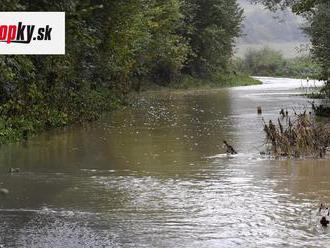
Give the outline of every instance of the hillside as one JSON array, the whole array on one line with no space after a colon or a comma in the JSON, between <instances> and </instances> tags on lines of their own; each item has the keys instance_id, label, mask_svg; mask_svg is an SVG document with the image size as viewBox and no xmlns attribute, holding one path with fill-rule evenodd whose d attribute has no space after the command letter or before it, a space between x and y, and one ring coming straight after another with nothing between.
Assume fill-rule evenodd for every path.
<instances>
[{"instance_id":1,"label":"hillside","mask_svg":"<svg viewBox=\"0 0 330 248\"><path fill-rule=\"evenodd\" d=\"M247 49L267 46L283 52L284 56L289 57L295 56L302 52L301 50L305 50L306 44L308 44L308 39L300 28L303 24L303 19L296 16L289 11L285 11L274 13L264 9L262 6L251 4L246 0L240 0L240 4L244 9L244 13L245 17L243 27L243 34L237 44L237 55L242 56Z\"/></svg>"}]
</instances>

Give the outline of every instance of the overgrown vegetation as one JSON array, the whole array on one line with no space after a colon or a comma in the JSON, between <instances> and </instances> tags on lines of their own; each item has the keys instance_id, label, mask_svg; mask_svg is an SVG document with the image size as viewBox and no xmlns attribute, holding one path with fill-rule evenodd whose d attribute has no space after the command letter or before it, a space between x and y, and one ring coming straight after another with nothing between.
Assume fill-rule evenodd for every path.
<instances>
[{"instance_id":1,"label":"overgrown vegetation","mask_svg":"<svg viewBox=\"0 0 330 248\"><path fill-rule=\"evenodd\" d=\"M0 143L9 140L15 140L44 129L63 126L75 122L97 119L103 111L112 108L131 91L139 91L143 82L147 81L152 84L170 87L184 81L185 77L207 82L212 78L229 73L228 63L232 55L234 39L239 36L242 17L242 11L235 0L122 0L118 1L102 0L65 0L52 1L38 0L32 1L22 0L0 1L0 10L5 11L66 11L66 56L0 56ZM218 81L221 87L222 82Z\"/></svg>"},{"instance_id":2,"label":"overgrown vegetation","mask_svg":"<svg viewBox=\"0 0 330 248\"><path fill-rule=\"evenodd\" d=\"M309 19L310 25L306 27L306 32L310 35L312 44L313 44L312 52L322 66L322 79L326 80L326 84L324 90L328 98L330 97L330 32L329 28L330 20L330 1L320 1L315 7L315 9L311 12L314 14L309 14L308 21Z\"/></svg>"},{"instance_id":3,"label":"overgrown vegetation","mask_svg":"<svg viewBox=\"0 0 330 248\"><path fill-rule=\"evenodd\" d=\"M314 104L314 101L312 104L312 107L314 111L317 116L328 117L330 117L330 110L329 106L321 104L317 105Z\"/></svg>"},{"instance_id":4,"label":"overgrown vegetation","mask_svg":"<svg viewBox=\"0 0 330 248\"><path fill-rule=\"evenodd\" d=\"M330 2L327 0L249 0L252 2L258 2L262 3L271 9L275 10L281 8L285 8L290 7L294 13L298 14L306 18L307 23L305 29L306 33L310 36L312 47L311 51L314 59L321 65L322 69L321 79L325 80L326 84L324 88L327 97L330 97L330 31L329 27L330 21Z\"/></svg>"},{"instance_id":5,"label":"overgrown vegetation","mask_svg":"<svg viewBox=\"0 0 330 248\"><path fill-rule=\"evenodd\" d=\"M235 65L238 71L244 73L257 76L276 76L285 77L304 78L308 78L306 77L317 79L321 77L321 73L322 69L320 65L313 61L313 59L309 57L300 57L287 59L278 51L266 47L260 50L249 50L242 59L236 58Z\"/></svg>"},{"instance_id":6,"label":"overgrown vegetation","mask_svg":"<svg viewBox=\"0 0 330 248\"><path fill-rule=\"evenodd\" d=\"M271 149L270 153L274 155L294 156L295 157L306 156L323 157L330 142L329 126L313 120L310 116L305 113L298 115L292 122L289 117L284 128L279 119L277 128L271 121L268 125L265 122L265 131L267 135L267 141L270 145ZM329 27L330 21L330 2L327 0L249 0L252 2L261 2L269 8L274 10L290 7L294 13L301 15L306 18L307 23L305 29L306 33L310 36L312 47L311 51L314 60L321 65L321 79L325 80L326 84L320 92L330 98L330 31ZM327 106L319 105L321 106L313 106L316 115L328 115L330 112Z\"/></svg>"},{"instance_id":7,"label":"overgrown vegetation","mask_svg":"<svg viewBox=\"0 0 330 248\"><path fill-rule=\"evenodd\" d=\"M292 117L284 113L284 110L281 110L281 116L274 124L270 119L268 123L264 122L264 130L266 134L266 144L268 145L267 154L277 157L292 157L296 158L307 157L322 158L326 155L327 149L330 143L330 131L329 126L323 123L315 121L311 113L307 114L306 111L300 114L295 113Z\"/></svg>"},{"instance_id":8,"label":"overgrown vegetation","mask_svg":"<svg viewBox=\"0 0 330 248\"><path fill-rule=\"evenodd\" d=\"M261 81L258 80L251 77L250 75L241 73L237 74L238 73L228 73L224 74L220 73L221 74L214 75L213 77L206 79L198 78L190 76L186 76L181 78L178 82L172 84L170 88L179 89L185 89L206 88L204 87L210 88L229 87L236 86L244 86L261 84Z\"/></svg>"}]
</instances>

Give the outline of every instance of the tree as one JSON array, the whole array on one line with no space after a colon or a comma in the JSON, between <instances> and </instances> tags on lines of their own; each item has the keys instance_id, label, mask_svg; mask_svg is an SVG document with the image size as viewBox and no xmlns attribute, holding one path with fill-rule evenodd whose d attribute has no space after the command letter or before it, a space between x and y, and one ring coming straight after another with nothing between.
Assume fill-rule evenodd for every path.
<instances>
[{"instance_id":1,"label":"tree","mask_svg":"<svg viewBox=\"0 0 330 248\"><path fill-rule=\"evenodd\" d=\"M279 72L285 65L285 61L281 53L279 52L266 47L260 50L250 50L245 54L244 61L244 68L245 70L253 75L258 76L276 76Z\"/></svg>"},{"instance_id":2,"label":"tree","mask_svg":"<svg viewBox=\"0 0 330 248\"><path fill-rule=\"evenodd\" d=\"M329 30L330 22L330 2L317 5L314 15L310 19L310 25L306 28L306 32L310 35L312 44L313 44L311 51L314 56L321 65L323 69L322 78L327 81L326 85L323 89L328 97L330 97L330 28Z\"/></svg>"},{"instance_id":3,"label":"tree","mask_svg":"<svg viewBox=\"0 0 330 248\"><path fill-rule=\"evenodd\" d=\"M152 5L149 12L150 17L149 26L151 36L150 45L148 50L149 54L149 59L152 78L154 81L163 84L168 84L172 81L175 80L183 67L191 50L188 43L188 38L179 32L187 27L182 12L185 7L183 1L171 0L157 0Z\"/></svg>"},{"instance_id":4,"label":"tree","mask_svg":"<svg viewBox=\"0 0 330 248\"><path fill-rule=\"evenodd\" d=\"M323 69L322 75L322 79L327 80L327 84L325 89L330 97L330 32L329 28L330 22L330 4L328 0L268 0L251 0L251 2L260 2L264 4L271 9L291 7L293 11L297 14L303 15L306 19L308 23L307 27L304 28L306 32L310 37L312 45L311 51L313 56L321 65Z\"/></svg>"},{"instance_id":5,"label":"tree","mask_svg":"<svg viewBox=\"0 0 330 248\"><path fill-rule=\"evenodd\" d=\"M103 0L8 0L0 2L0 8L5 11L66 11L66 56L1 56L0 61L0 133L2 133L2 119L10 129L22 135L22 129L35 130L60 126L70 123L85 120L92 120L98 117L101 111L110 106L113 99L123 99L129 91L139 90L142 81L163 85L167 85L181 78L182 74L189 73L198 76L209 76L219 71L224 71L231 55L235 38L239 35L242 12L235 0Z\"/></svg>"},{"instance_id":6,"label":"tree","mask_svg":"<svg viewBox=\"0 0 330 248\"><path fill-rule=\"evenodd\" d=\"M224 71L231 56L232 56L233 46L236 37L238 37L240 33L240 27L242 19L243 11L238 5L237 0L189 0L194 13L191 21L194 28L188 36L192 50L192 54L189 59L189 62L186 68L189 73L195 75L202 77L207 77L219 71Z\"/></svg>"},{"instance_id":7,"label":"tree","mask_svg":"<svg viewBox=\"0 0 330 248\"><path fill-rule=\"evenodd\" d=\"M328 0L250 0L250 2L255 3L260 3L264 5L271 10L284 9L289 7L292 8L293 12L297 14L301 14L310 11L318 4L326 2Z\"/></svg>"}]
</instances>

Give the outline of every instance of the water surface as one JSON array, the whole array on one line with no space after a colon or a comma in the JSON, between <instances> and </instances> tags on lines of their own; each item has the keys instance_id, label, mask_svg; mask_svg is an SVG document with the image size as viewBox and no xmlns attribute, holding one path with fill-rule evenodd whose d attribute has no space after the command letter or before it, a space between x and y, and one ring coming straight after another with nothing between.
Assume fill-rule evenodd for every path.
<instances>
[{"instance_id":1,"label":"water surface","mask_svg":"<svg viewBox=\"0 0 330 248\"><path fill-rule=\"evenodd\" d=\"M272 160L259 155L264 139L261 116L256 113L256 106L262 106L264 119L276 119L280 108L286 108L290 111L309 106L307 99L301 96L301 85L306 86L306 81L286 79L262 78L263 85L204 91L144 93L136 100L133 106L116 112L96 123L59 130L37 136L25 143L2 146L0 156L0 187L9 188L10 195L0 198L0 243L6 247L225 247L326 247L330 241L330 231L320 227L317 205L321 202L330 202L330 162L326 160ZM227 157L221 143L224 139L231 143L239 152L238 156ZM20 167L22 172L12 175L7 173L9 167Z\"/></svg>"}]
</instances>

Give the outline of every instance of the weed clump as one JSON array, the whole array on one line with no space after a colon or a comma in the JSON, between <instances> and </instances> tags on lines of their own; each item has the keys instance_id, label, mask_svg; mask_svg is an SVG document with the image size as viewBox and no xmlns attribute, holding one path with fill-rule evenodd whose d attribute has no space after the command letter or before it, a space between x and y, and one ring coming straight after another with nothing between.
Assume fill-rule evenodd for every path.
<instances>
[{"instance_id":1,"label":"weed clump","mask_svg":"<svg viewBox=\"0 0 330 248\"><path fill-rule=\"evenodd\" d=\"M316 122L311 112L307 114L306 111L299 114L295 113L292 117L287 113L283 114L283 110L280 111L281 116L277 119L277 123L273 123L271 119L267 124L263 119L264 125L264 131L266 135L267 154L277 157L295 157L293 158L308 157L323 158L326 154L328 146L330 142L330 127L326 124L320 122Z\"/></svg>"}]
</instances>

